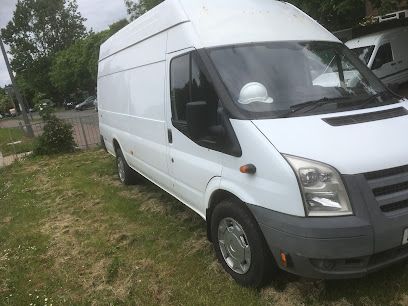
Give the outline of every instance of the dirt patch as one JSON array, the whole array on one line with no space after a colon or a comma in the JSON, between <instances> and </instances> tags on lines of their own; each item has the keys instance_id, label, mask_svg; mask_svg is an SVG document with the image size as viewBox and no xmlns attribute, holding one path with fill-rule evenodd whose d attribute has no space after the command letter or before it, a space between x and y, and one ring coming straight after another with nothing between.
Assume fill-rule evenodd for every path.
<instances>
[{"instance_id":1,"label":"dirt patch","mask_svg":"<svg viewBox=\"0 0 408 306\"><path fill-rule=\"evenodd\" d=\"M118 175L101 175L103 176L98 175L94 175L91 177L94 181L99 182L105 185L113 186L118 187L122 187L123 185L119 180L117 176Z\"/></svg>"},{"instance_id":2,"label":"dirt patch","mask_svg":"<svg viewBox=\"0 0 408 306\"><path fill-rule=\"evenodd\" d=\"M400 299L398 303L398 305L404 306L408 306L408 296L407 294L403 294Z\"/></svg>"},{"instance_id":3,"label":"dirt patch","mask_svg":"<svg viewBox=\"0 0 408 306\"><path fill-rule=\"evenodd\" d=\"M6 224L10 224L13 219L13 218L9 216L10 217L6 217L2 219L1 223Z\"/></svg>"},{"instance_id":4,"label":"dirt patch","mask_svg":"<svg viewBox=\"0 0 408 306\"><path fill-rule=\"evenodd\" d=\"M262 290L261 295L263 299L267 305L281 306L304 305L306 295L309 300L317 300L319 295L321 294L324 289L324 282L312 282L304 280L304 281L300 281L288 283L284 289L285 290L280 291L273 286Z\"/></svg>"},{"instance_id":5,"label":"dirt patch","mask_svg":"<svg viewBox=\"0 0 408 306\"><path fill-rule=\"evenodd\" d=\"M169 210L169 208L167 205L160 201L156 199L151 199L141 203L140 207L140 211L146 212L163 215L167 214Z\"/></svg>"},{"instance_id":6,"label":"dirt patch","mask_svg":"<svg viewBox=\"0 0 408 306\"><path fill-rule=\"evenodd\" d=\"M183 252L187 255L192 255L198 252L206 251L210 252L211 250L211 244L205 236L196 236L184 242L183 247Z\"/></svg>"}]
</instances>

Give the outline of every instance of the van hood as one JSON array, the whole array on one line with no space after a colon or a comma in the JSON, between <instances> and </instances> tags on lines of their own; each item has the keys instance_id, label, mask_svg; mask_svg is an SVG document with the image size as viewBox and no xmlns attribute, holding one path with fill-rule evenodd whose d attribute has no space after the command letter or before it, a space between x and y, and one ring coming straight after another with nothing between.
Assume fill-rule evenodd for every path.
<instances>
[{"instance_id":1,"label":"van hood","mask_svg":"<svg viewBox=\"0 0 408 306\"><path fill-rule=\"evenodd\" d=\"M261 120L253 120L253 124L258 128L280 153L292 155L322 162L334 167L342 174L357 174L386 169L404 165L408 165L408 115L404 116L356 124L337 126L332 126L321 119L333 118L357 114L362 114L401 107L408 109L408 100L404 100L400 103L386 106L327 115Z\"/></svg>"}]
</instances>

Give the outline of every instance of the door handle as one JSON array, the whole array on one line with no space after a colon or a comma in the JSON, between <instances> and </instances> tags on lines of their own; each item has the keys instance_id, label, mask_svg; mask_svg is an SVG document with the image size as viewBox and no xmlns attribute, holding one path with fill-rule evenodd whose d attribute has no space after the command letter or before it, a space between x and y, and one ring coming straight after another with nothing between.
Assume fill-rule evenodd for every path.
<instances>
[{"instance_id":1,"label":"door handle","mask_svg":"<svg viewBox=\"0 0 408 306\"><path fill-rule=\"evenodd\" d=\"M168 137L168 141L170 144L174 142L173 141L172 130L170 129L167 130Z\"/></svg>"},{"instance_id":2,"label":"door handle","mask_svg":"<svg viewBox=\"0 0 408 306\"><path fill-rule=\"evenodd\" d=\"M398 63L391 63L391 66L394 66Z\"/></svg>"}]
</instances>

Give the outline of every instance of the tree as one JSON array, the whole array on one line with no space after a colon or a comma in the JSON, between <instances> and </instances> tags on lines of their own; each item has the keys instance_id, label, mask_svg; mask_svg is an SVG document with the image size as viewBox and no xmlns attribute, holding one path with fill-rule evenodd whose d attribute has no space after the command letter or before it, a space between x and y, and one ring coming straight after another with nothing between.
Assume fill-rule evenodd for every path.
<instances>
[{"instance_id":1,"label":"tree","mask_svg":"<svg viewBox=\"0 0 408 306\"><path fill-rule=\"evenodd\" d=\"M15 11L12 19L1 33L4 40L9 46L12 57L11 65L20 79L25 79L27 85L29 85L31 91L41 91L46 93L51 96L55 96L57 93L54 88L50 87L48 76L49 69L52 61L52 57L58 52L70 46L76 41L86 35L86 30L83 23L85 20L78 11L76 0L21 0L17 2Z\"/></svg>"},{"instance_id":2,"label":"tree","mask_svg":"<svg viewBox=\"0 0 408 306\"><path fill-rule=\"evenodd\" d=\"M385 14L398 10L401 1L397 0L370 0L370 1L375 8L378 9L380 14Z\"/></svg>"},{"instance_id":3,"label":"tree","mask_svg":"<svg viewBox=\"0 0 408 306\"><path fill-rule=\"evenodd\" d=\"M315 19L324 26L330 30L333 31L355 26L365 17L365 0L306 0L308 1L300 0L289 0L289 2L295 5Z\"/></svg>"},{"instance_id":4,"label":"tree","mask_svg":"<svg viewBox=\"0 0 408 306\"><path fill-rule=\"evenodd\" d=\"M127 8L127 11L130 17L130 20L135 20L146 12L153 8L165 0L141 0L137 2L135 2L132 0L124 0Z\"/></svg>"},{"instance_id":5,"label":"tree","mask_svg":"<svg viewBox=\"0 0 408 306\"><path fill-rule=\"evenodd\" d=\"M9 111L9 109L13 108L12 104L9 97L7 95L4 89L0 87L0 113L4 113Z\"/></svg>"},{"instance_id":6,"label":"tree","mask_svg":"<svg viewBox=\"0 0 408 306\"><path fill-rule=\"evenodd\" d=\"M121 20L109 26L109 30L104 31L96 34L92 33L87 37L78 41L70 47L57 53L53 60L50 72L50 80L57 89L65 95L71 94L78 89L94 94L97 80L98 62L100 45L108 39L112 35L128 24L127 20Z\"/></svg>"}]
</instances>

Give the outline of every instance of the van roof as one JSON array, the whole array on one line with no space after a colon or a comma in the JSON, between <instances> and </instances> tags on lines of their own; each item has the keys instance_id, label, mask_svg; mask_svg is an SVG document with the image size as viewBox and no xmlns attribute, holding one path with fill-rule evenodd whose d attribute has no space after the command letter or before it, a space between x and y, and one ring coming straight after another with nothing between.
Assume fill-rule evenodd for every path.
<instances>
[{"instance_id":1,"label":"van roof","mask_svg":"<svg viewBox=\"0 0 408 306\"><path fill-rule=\"evenodd\" d=\"M328 41L340 42L336 37L307 15L292 5L285 2L272 0L167 0L162 3L133 22L106 41L101 48L101 60L128 47L182 23L190 23L196 34L196 41L192 42L192 46L199 48L212 47L226 45L267 41L288 41L293 40Z\"/></svg>"},{"instance_id":2,"label":"van roof","mask_svg":"<svg viewBox=\"0 0 408 306\"><path fill-rule=\"evenodd\" d=\"M385 38L395 35L399 35L404 32L408 34L408 27L401 27L399 28L393 29L379 32L368 35L353 39L347 42L346 43L347 46L352 49L362 47L372 46L377 44L380 41Z\"/></svg>"}]
</instances>

